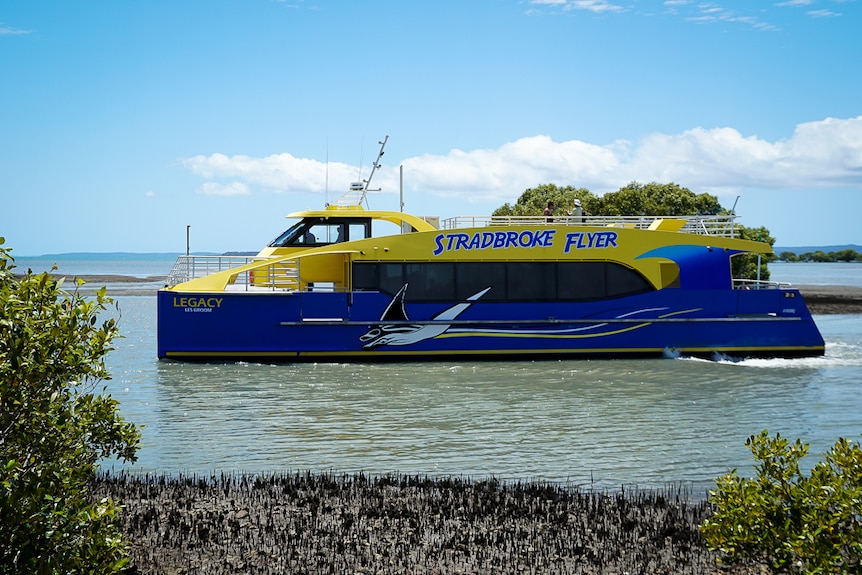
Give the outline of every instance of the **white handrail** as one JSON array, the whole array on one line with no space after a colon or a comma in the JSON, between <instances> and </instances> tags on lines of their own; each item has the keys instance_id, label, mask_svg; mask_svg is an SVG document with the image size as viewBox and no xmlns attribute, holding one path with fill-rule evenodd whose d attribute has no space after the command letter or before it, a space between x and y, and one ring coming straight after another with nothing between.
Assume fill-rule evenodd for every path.
<instances>
[{"instance_id":1,"label":"white handrail","mask_svg":"<svg viewBox=\"0 0 862 575\"><path fill-rule=\"evenodd\" d=\"M253 256L179 256L166 279L166 288L191 280L256 262L263 264L266 260ZM290 290L299 290L299 262L295 260L280 260L267 265L263 265L237 273L235 278L231 279L231 285L240 289L260 288Z\"/></svg>"},{"instance_id":2,"label":"white handrail","mask_svg":"<svg viewBox=\"0 0 862 575\"><path fill-rule=\"evenodd\" d=\"M739 216L732 215L663 216L655 215L633 216L598 216L590 215L578 217L556 215L551 218L544 216L459 216L442 220L441 229L448 229L511 225L542 225L555 226L584 225L604 227L615 227L641 229L650 229L651 225L662 220L684 220L684 224L678 231L684 233L730 237L734 237L736 230L733 220Z\"/></svg>"}]
</instances>

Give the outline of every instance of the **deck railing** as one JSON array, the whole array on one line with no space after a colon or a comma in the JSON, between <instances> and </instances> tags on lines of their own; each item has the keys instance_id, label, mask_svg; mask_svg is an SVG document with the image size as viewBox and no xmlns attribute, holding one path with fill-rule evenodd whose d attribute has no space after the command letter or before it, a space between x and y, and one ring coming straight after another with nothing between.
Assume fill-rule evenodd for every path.
<instances>
[{"instance_id":1,"label":"deck railing","mask_svg":"<svg viewBox=\"0 0 862 575\"><path fill-rule=\"evenodd\" d=\"M295 290L299 289L299 263L295 259L286 261L279 261L263 266L237 273L229 285L234 289L254 289ZM254 256L179 256L166 280L166 286L171 286L194 279L259 261L263 263L265 261Z\"/></svg>"},{"instance_id":2,"label":"deck railing","mask_svg":"<svg viewBox=\"0 0 862 575\"><path fill-rule=\"evenodd\" d=\"M666 220L680 220L685 222L677 231L684 233L733 237L737 234L733 220L738 216L732 215L664 216L596 216L590 215L578 217L556 215L551 218L543 216L459 216L442 220L441 229L454 229L470 227L482 227L502 225L545 225L549 226L570 225L581 225L643 229L654 229Z\"/></svg>"},{"instance_id":3,"label":"deck railing","mask_svg":"<svg viewBox=\"0 0 862 575\"><path fill-rule=\"evenodd\" d=\"M250 263L256 259L252 256L213 256L189 255L178 257L166 279L166 286L172 286L193 279L206 276L235 267Z\"/></svg>"},{"instance_id":4,"label":"deck railing","mask_svg":"<svg viewBox=\"0 0 862 575\"><path fill-rule=\"evenodd\" d=\"M732 280L734 289L752 290L773 289L788 289L792 287L792 284L788 282L781 282L766 280L762 280L742 279L736 278Z\"/></svg>"}]
</instances>

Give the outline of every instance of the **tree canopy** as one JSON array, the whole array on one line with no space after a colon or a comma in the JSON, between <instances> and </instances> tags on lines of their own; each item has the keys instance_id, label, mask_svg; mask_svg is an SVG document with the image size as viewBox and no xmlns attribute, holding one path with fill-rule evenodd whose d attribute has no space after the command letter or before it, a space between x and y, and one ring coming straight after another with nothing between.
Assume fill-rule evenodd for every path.
<instances>
[{"instance_id":1,"label":"tree canopy","mask_svg":"<svg viewBox=\"0 0 862 575\"><path fill-rule=\"evenodd\" d=\"M117 401L97 389L101 381L110 378L104 360L118 331L115 318L103 319L113 302L102 287L92 298L63 290L63 282L46 273L13 275L13 258L0 237L0 573L116 573L126 564L126 545L114 523L120 505L109 499L94 501L87 490L101 459L114 457L134 462L140 438L139 431L120 416Z\"/></svg>"},{"instance_id":2,"label":"tree canopy","mask_svg":"<svg viewBox=\"0 0 862 575\"><path fill-rule=\"evenodd\" d=\"M502 216L540 215L549 201L553 201L557 209L566 212L572 209L575 199L580 199L587 214L598 215L657 215L661 216L702 215L713 215L730 213L719 204L717 197L706 193L696 194L690 190L674 183L662 184L657 183L641 184L637 182L632 182L617 191L598 196L594 195L587 188L576 188L572 186L560 187L554 184L545 184L525 190L514 205L505 204L493 212L493 215Z\"/></svg>"},{"instance_id":3,"label":"tree canopy","mask_svg":"<svg viewBox=\"0 0 862 575\"><path fill-rule=\"evenodd\" d=\"M507 203L493 212L493 216L514 216L541 215L549 201L553 201L559 213L569 212L574 206L574 199L580 199L583 203L584 207L587 211L596 198L589 190L582 188L576 188L569 186L561 188L554 184L544 184L535 188L527 189L518 199L514 205Z\"/></svg>"},{"instance_id":4,"label":"tree canopy","mask_svg":"<svg viewBox=\"0 0 862 575\"><path fill-rule=\"evenodd\" d=\"M647 215L670 216L695 215L716 215L728 212L721 207L716 196L704 193L696 194L690 190L674 183L662 184L655 183L641 184L637 182L632 182L619 190L607 194L595 200L594 205L595 214L610 215Z\"/></svg>"},{"instance_id":5,"label":"tree canopy","mask_svg":"<svg viewBox=\"0 0 862 575\"><path fill-rule=\"evenodd\" d=\"M786 262L858 262L862 261L862 254L853 249L848 248L843 250L826 252L822 250L817 250L813 252L804 252L799 254L791 251L782 251L778 256L778 260Z\"/></svg>"}]
</instances>

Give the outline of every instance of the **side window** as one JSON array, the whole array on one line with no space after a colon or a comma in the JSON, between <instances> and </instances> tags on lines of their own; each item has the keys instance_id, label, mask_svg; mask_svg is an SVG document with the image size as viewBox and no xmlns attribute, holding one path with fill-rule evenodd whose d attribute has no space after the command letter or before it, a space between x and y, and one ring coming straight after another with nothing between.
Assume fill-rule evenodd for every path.
<instances>
[{"instance_id":1,"label":"side window","mask_svg":"<svg viewBox=\"0 0 862 575\"><path fill-rule=\"evenodd\" d=\"M617 297L652 291L652 286L638 273L628 268L615 264L611 264L607 270L608 284L608 297Z\"/></svg>"},{"instance_id":2,"label":"side window","mask_svg":"<svg viewBox=\"0 0 862 575\"><path fill-rule=\"evenodd\" d=\"M350 223L348 226L348 235L347 239L351 240L367 239L365 238L370 237L370 233L368 233L368 226L363 223Z\"/></svg>"},{"instance_id":3,"label":"side window","mask_svg":"<svg viewBox=\"0 0 862 575\"><path fill-rule=\"evenodd\" d=\"M355 289L360 290L370 290L375 291L379 289L379 266L375 263L358 263L353 266L353 280Z\"/></svg>"},{"instance_id":4,"label":"side window","mask_svg":"<svg viewBox=\"0 0 862 575\"><path fill-rule=\"evenodd\" d=\"M553 301L556 297L556 265L544 262L513 262L507 265L507 287L506 298L515 301Z\"/></svg>"},{"instance_id":5,"label":"side window","mask_svg":"<svg viewBox=\"0 0 862 575\"><path fill-rule=\"evenodd\" d=\"M313 245L318 243L317 237L312 228L308 228L300 235L296 239L295 243L300 244Z\"/></svg>"},{"instance_id":6,"label":"side window","mask_svg":"<svg viewBox=\"0 0 862 575\"><path fill-rule=\"evenodd\" d=\"M451 262L435 262L431 263L407 263L404 268L405 272L404 281L409 284L407 293L409 299L424 301L447 301L455 298L454 277L455 264Z\"/></svg>"},{"instance_id":7,"label":"side window","mask_svg":"<svg viewBox=\"0 0 862 575\"><path fill-rule=\"evenodd\" d=\"M488 295L488 299L503 297L505 293L505 268L507 264L500 262L464 262L458 264L456 280L456 294L459 299L465 299L489 287L493 288Z\"/></svg>"},{"instance_id":8,"label":"side window","mask_svg":"<svg viewBox=\"0 0 862 575\"><path fill-rule=\"evenodd\" d=\"M313 225L307 229L301 242L305 244L310 244L321 245L335 243L338 241L343 241L343 225L339 224L319 223ZM342 239L339 239L340 236L339 231L342 231L341 235Z\"/></svg>"},{"instance_id":9,"label":"side window","mask_svg":"<svg viewBox=\"0 0 862 575\"><path fill-rule=\"evenodd\" d=\"M607 290L605 262L562 262L558 264L557 285L557 297L562 300L594 300L606 297Z\"/></svg>"},{"instance_id":10,"label":"side window","mask_svg":"<svg viewBox=\"0 0 862 575\"><path fill-rule=\"evenodd\" d=\"M381 291L394 296L401 288L405 282L403 271L403 264L399 263L381 263L379 266L379 287Z\"/></svg>"}]
</instances>

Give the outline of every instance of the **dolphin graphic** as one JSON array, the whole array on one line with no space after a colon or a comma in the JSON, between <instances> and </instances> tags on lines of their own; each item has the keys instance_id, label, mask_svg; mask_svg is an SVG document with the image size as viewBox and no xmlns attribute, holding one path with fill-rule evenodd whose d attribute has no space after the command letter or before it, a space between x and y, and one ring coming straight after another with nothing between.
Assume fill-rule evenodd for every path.
<instances>
[{"instance_id":1,"label":"dolphin graphic","mask_svg":"<svg viewBox=\"0 0 862 575\"><path fill-rule=\"evenodd\" d=\"M459 303L434 316L430 321L440 321L440 324L377 324L359 338L364 343L363 348L367 350L386 345L400 346L411 345L424 340L433 338L447 331L452 325L444 322L456 318L492 288L489 287L467 298L466 302ZM404 306L404 300L408 284L404 284L386 308L380 318L379 322L390 321L409 321Z\"/></svg>"}]
</instances>

